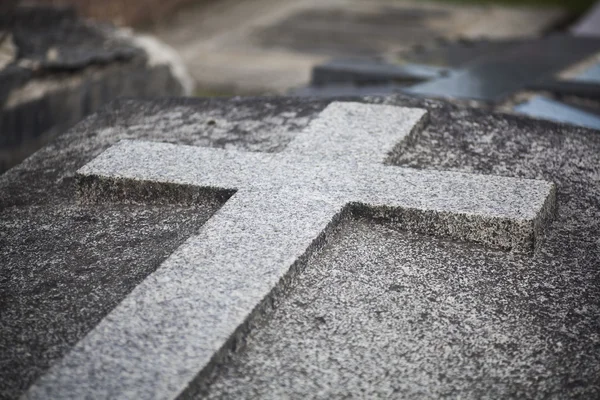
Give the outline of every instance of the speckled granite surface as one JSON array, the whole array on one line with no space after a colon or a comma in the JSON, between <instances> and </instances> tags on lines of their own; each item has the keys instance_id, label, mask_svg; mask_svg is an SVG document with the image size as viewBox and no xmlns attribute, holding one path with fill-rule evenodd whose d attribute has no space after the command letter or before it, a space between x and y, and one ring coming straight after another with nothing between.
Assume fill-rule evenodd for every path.
<instances>
[{"instance_id":1,"label":"speckled granite surface","mask_svg":"<svg viewBox=\"0 0 600 400\"><path fill-rule=\"evenodd\" d=\"M533 257L403 231L400 227L361 218L346 218L276 300L230 348L230 353L217 360L209 371L200 375L182 396L215 398L387 396L406 397L515 397L596 398L600 391L599 283L600 139L594 132L508 116L495 115L424 101L393 98L362 100L428 108L431 123L403 148L396 149L390 164L412 167L546 180L557 184L558 214ZM138 139L250 151L280 152L328 103L324 101L285 99L238 99L230 100L166 100L151 102L123 100L96 114L0 178L0 292L1 395L16 398L58 361L139 283L204 222L216 210L185 205L81 204L75 202L74 172L120 139Z\"/></svg>"}]
</instances>

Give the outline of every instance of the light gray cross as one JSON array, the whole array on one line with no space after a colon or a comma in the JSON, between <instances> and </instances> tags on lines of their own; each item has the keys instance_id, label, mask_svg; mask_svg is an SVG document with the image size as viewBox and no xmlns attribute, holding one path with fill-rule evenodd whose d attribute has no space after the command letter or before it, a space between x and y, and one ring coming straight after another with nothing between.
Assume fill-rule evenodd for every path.
<instances>
[{"instance_id":1,"label":"light gray cross","mask_svg":"<svg viewBox=\"0 0 600 400\"><path fill-rule=\"evenodd\" d=\"M26 398L174 398L242 333L250 319L266 305L270 296L282 288L305 258L323 242L330 228L347 209L398 222L411 229L479 242L493 247L532 250L536 236L553 212L555 191L553 184L542 181L446 172L424 171L382 165L384 160L397 144L417 134L426 116L425 110L353 103L332 103L282 153L272 154L242 152L159 143L128 141L117 144L78 171L79 192L83 201L126 197L150 199L162 196L174 200L198 201L223 194L232 195L215 215L145 280L68 354L32 387Z\"/></svg>"}]
</instances>

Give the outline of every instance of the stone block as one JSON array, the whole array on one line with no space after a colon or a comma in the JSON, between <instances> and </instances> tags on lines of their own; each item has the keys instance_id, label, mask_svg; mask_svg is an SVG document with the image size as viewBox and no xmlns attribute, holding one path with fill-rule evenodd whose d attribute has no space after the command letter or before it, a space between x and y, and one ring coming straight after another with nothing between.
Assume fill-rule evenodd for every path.
<instances>
[{"instance_id":1,"label":"stone block","mask_svg":"<svg viewBox=\"0 0 600 400\"><path fill-rule=\"evenodd\" d=\"M597 232L600 212L600 192L595 183L600 142L595 131L400 96L337 101L281 98L120 100L94 114L0 178L1 295L0 342L8 368L1 369L0 389L3 397L44 398L136 398L343 397L440 397L454 393L466 398L549 396L558 392L564 398L596 397L600 355L597 349Z\"/></svg>"}]
</instances>

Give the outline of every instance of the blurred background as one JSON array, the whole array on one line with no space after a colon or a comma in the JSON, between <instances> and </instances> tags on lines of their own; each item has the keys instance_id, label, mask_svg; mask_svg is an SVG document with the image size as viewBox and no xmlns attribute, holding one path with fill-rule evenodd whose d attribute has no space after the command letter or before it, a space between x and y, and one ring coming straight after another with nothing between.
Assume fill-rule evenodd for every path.
<instances>
[{"instance_id":1,"label":"blurred background","mask_svg":"<svg viewBox=\"0 0 600 400\"><path fill-rule=\"evenodd\" d=\"M0 173L21 160L101 106L118 97L277 95L328 97L398 94L443 99L456 103L600 129L600 3L593 0L135 0L0 0Z\"/></svg>"}]
</instances>

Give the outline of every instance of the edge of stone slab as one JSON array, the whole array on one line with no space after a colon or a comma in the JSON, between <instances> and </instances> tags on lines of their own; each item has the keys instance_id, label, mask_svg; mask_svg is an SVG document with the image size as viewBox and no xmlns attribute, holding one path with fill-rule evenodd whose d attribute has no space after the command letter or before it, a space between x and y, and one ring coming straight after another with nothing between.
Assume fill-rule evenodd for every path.
<instances>
[{"instance_id":1,"label":"edge of stone slab","mask_svg":"<svg viewBox=\"0 0 600 400\"><path fill-rule=\"evenodd\" d=\"M541 209L533 222L534 242L533 250L535 255L541 250L541 246L550 227L550 226L555 219L558 213L557 191L557 187L555 183L550 183L550 191Z\"/></svg>"}]
</instances>

